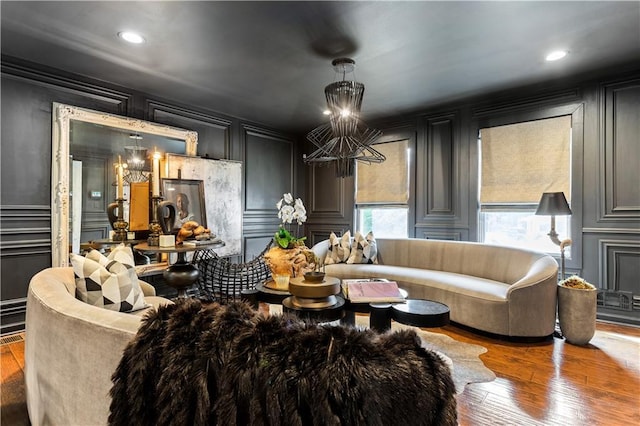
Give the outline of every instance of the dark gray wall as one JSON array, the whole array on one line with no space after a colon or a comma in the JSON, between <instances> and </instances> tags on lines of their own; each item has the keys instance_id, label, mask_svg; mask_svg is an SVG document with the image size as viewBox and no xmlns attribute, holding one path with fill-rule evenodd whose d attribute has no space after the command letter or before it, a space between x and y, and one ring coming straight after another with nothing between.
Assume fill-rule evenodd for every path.
<instances>
[{"instance_id":1,"label":"dark gray wall","mask_svg":"<svg viewBox=\"0 0 640 426\"><path fill-rule=\"evenodd\" d=\"M51 185L51 129L52 103L57 102L161 123L199 132L198 155L243 161L243 256L249 260L264 248L277 228L278 222L275 204L285 191L303 196L304 177L295 137L261 125L215 112L199 110L124 88L49 69L4 56L2 60L1 139L0 253L1 332L6 333L23 329L26 297L29 280L37 272L51 265L50 209Z\"/></svg>"},{"instance_id":2,"label":"dark gray wall","mask_svg":"<svg viewBox=\"0 0 640 426\"><path fill-rule=\"evenodd\" d=\"M536 87L478 98L429 110L404 119L370 124L383 130L387 140L409 138L415 145L412 155L411 214L409 236L424 238L477 241L478 220L478 153L477 136L480 128L564 115L572 116L572 237L572 259L567 262L567 274L577 273L604 291L601 296L608 307L599 306L599 317L610 320L640 324L640 300L633 308L632 297L640 298L640 176L640 71L628 71L623 74L613 73L588 80L552 82L544 89ZM331 169L315 167L307 170L307 196L310 200L308 234L313 243L328 237L330 232L354 231L354 180L334 178Z\"/></svg>"}]
</instances>

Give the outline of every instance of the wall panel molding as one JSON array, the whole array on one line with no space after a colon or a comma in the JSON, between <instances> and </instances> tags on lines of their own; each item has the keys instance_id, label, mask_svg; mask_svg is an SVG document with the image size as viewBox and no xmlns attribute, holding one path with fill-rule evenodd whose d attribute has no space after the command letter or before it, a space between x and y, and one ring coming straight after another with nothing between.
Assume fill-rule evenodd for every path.
<instances>
[{"instance_id":1,"label":"wall panel molding","mask_svg":"<svg viewBox=\"0 0 640 426\"><path fill-rule=\"evenodd\" d=\"M283 194L289 192L296 196L294 178L295 174L294 139L284 134L242 123L241 128L242 133L244 186L244 212L245 218L263 219L272 218L277 221L277 213L276 204Z\"/></svg>"},{"instance_id":2,"label":"wall panel molding","mask_svg":"<svg viewBox=\"0 0 640 426\"><path fill-rule=\"evenodd\" d=\"M56 91L94 100L102 104L106 104L111 105L108 112L112 112L126 116L133 108L133 95L122 91L103 87L62 75L59 70L45 70L42 66L2 55L2 73L10 78L22 80L31 85L36 85L52 89Z\"/></svg>"},{"instance_id":3,"label":"wall panel molding","mask_svg":"<svg viewBox=\"0 0 640 426\"><path fill-rule=\"evenodd\" d=\"M580 101L582 98L582 91L579 87L575 87L548 93L543 93L521 98L516 100L510 98L496 102L486 103L472 108L473 115L477 118L485 118L489 119L493 116L509 113L516 111L527 111L538 110L549 105L554 105L560 103L571 103ZM492 126L499 125L492 123L488 126Z\"/></svg>"},{"instance_id":4,"label":"wall panel molding","mask_svg":"<svg viewBox=\"0 0 640 426\"><path fill-rule=\"evenodd\" d=\"M637 140L640 133L640 78L628 81L600 85L600 118L601 124L599 170L599 187L601 191L599 199L599 221L609 222L640 220L640 185L628 179L628 170L637 170L640 147Z\"/></svg>"},{"instance_id":5,"label":"wall panel molding","mask_svg":"<svg viewBox=\"0 0 640 426\"><path fill-rule=\"evenodd\" d=\"M5 300L0 301L0 335L8 334L24 330L25 326L25 322L24 320L26 312L26 297L17 299Z\"/></svg>"},{"instance_id":6,"label":"wall panel molding","mask_svg":"<svg viewBox=\"0 0 640 426\"><path fill-rule=\"evenodd\" d=\"M585 234L640 234L640 228L612 228L606 227L608 228L602 227L604 228L583 228L582 232Z\"/></svg>"},{"instance_id":7,"label":"wall panel molding","mask_svg":"<svg viewBox=\"0 0 640 426\"><path fill-rule=\"evenodd\" d=\"M624 291L640 293L637 288L637 277L640 276L640 241L605 239L599 241L598 249L600 272L599 276L600 282L598 287L602 289L613 291Z\"/></svg>"},{"instance_id":8,"label":"wall panel molding","mask_svg":"<svg viewBox=\"0 0 640 426\"><path fill-rule=\"evenodd\" d=\"M438 115L424 117L422 124L422 141L416 149L416 212L417 225L426 223L431 224L443 221L450 222L459 216L458 209L459 202L458 197L460 185L460 151L459 112L451 112Z\"/></svg>"},{"instance_id":9,"label":"wall panel molding","mask_svg":"<svg viewBox=\"0 0 640 426\"><path fill-rule=\"evenodd\" d=\"M148 120L165 124L176 126L198 132L198 154L203 156L207 153L211 158L220 159L231 159L231 151L232 120L171 105L155 100L147 100L145 109Z\"/></svg>"}]
</instances>

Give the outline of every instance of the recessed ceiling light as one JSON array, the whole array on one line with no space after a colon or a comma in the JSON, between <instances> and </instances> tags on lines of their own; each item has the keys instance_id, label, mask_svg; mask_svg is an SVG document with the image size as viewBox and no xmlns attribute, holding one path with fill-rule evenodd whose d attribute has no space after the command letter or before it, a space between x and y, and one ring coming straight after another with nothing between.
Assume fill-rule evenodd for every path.
<instances>
[{"instance_id":1,"label":"recessed ceiling light","mask_svg":"<svg viewBox=\"0 0 640 426\"><path fill-rule=\"evenodd\" d=\"M137 33L129 31L118 32L118 36L129 43L138 44L144 43L145 41L144 37L143 37Z\"/></svg>"},{"instance_id":2,"label":"recessed ceiling light","mask_svg":"<svg viewBox=\"0 0 640 426\"><path fill-rule=\"evenodd\" d=\"M330 115L331 113L331 111L327 109L323 111L323 114L326 115Z\"/></svg>"},{"instance_id":3,"label":"recessed ceiling light","mask_svg":"<svg viewBox=\"0 0 640 426\"><path fill-rule=\"evenodd\" d=\"M558 50L552 52L547 55L545 59L548 61L555 61L563 58L569 53L565 50Z\"/></svg>"}]
</instances>

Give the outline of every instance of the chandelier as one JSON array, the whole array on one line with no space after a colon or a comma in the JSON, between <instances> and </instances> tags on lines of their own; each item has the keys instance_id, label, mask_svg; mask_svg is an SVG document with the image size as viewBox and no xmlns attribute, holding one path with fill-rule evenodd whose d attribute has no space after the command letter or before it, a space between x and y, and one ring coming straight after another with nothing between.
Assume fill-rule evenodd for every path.
<instances>
[{"instance_id":1,"label":"chandelier","mask_svg":"<svg viewBox=\"0 0 640 426\"><path fill-rule=\"evenodd\" d=\"M148 162L148 155L147 153L148 149L139 145L139 141L143 137L137 134L133 134L128 137L134 139L136 144L135 146L125 146L125 157L127 165L124 180L129 183L145 182L149 180L149 174L150 170Z\"/></svg>"},{"instance_id":2,"label":"chandelier","mask_svg":"<svg viewBox=\"0 0 640 426\"><path fill-rule=\"evenodd\" d=\"M330 121L314 129L307 135L307 139L317 147L315 151L304 158L305 163L335 164L337 177L353 176L355 161L360 161L368 163L380 163L385 160L385 156L371 146L382 135L379 130L370 128L359 118L364 90L364 84L354 81L346 80L346 74L354 72L355 66L355 61L349 58L333 59L332 64L336 73L342 74L342 80L330 84L325 87L325 95Z\"/></svg>"}]
</instances>

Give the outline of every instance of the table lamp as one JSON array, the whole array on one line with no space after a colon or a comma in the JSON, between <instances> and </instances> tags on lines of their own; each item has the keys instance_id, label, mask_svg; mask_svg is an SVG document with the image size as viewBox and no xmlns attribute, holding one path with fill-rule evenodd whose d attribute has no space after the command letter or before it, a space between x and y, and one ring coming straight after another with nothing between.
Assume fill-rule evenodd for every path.
<instances>
[{"instance_id":1,"label":"table lamp","mask_svg":"<svg viewBox=\"0 0 640 426\"><path fill-rule=\"evenodd\" d=\"M564 281L565 278L565 256L564 251L566 246L570 246L572 242L571 239L559 240L558 235L555 229L555 215L571 215L572 213L563 192L547 192L543 193L535 213L537 215L551 215L551 228L549 233L547 234L554 243L560 246L561 262L561 276Z\"/></svg>"}]
</instances>

